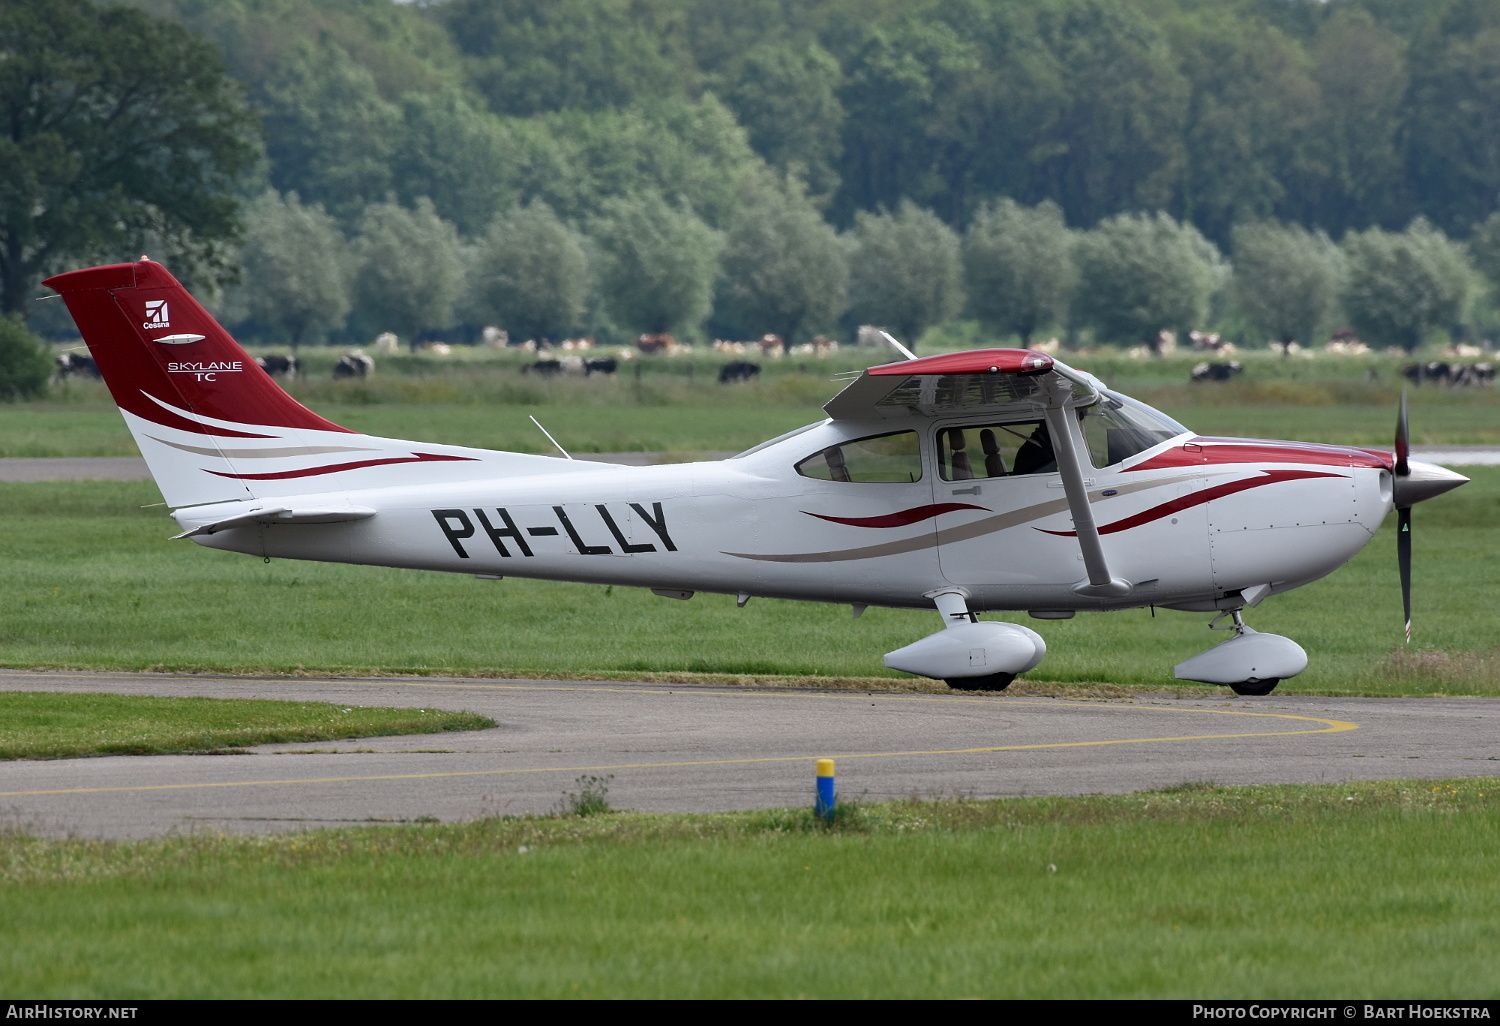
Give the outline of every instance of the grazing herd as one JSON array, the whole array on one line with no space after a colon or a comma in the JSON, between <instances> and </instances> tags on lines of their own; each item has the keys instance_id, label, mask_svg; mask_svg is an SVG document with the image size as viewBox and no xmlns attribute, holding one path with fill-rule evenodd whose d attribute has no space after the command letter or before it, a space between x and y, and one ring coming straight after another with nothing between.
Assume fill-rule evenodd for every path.
<instances>
[{"instance_id":1,"label":"grazing herd","mask_svg":"<svg viewBox=\"0 0 1500 1026\"><path fill-rule=\"evenodd\" d=\"M1464 363L1439 361L1409 363L1400 368L1400 375L1415 386L1494 387L1496 366L1490 362ZM522 369L524 373L547 378L609 376L617 374L621 360L614 356L587 357L570 352L560 356L543 355ZM101 379L99 369L91 356L72 350L55 356L55 380L74 378ZM331 370L335 380L364 380L374 375L375 360L358 348L340 356ZM1193 383L1227 382L1244 373L1244 365L1236 360L1202 361L1191 368L1190 379ZM297 356L273 354L256 357L256 363L271 377L296 379L304 372ZM721 366L717 377L720 384L748 383L760 377L761 365L747 360L734 360ZM731 355L758 348L763 355L771 351L781 354L781 339L770 335L755 343L716 343L714 349ZM643 354L668 354L678 349L670 334L644 335L636 340L636 349ZM562 348L591 349L592 340L583 340ZM624 357L635 355L627 350Z\"/></svg>"},{"instance_id":2,"label":"grazing herd","mask_svg":"<svg viewBox=\"0 0 1500 1026\"><path fill-rule=\"evenodd\" d=\"M587 358L575 355L566 355L559 358L544 357L523 368L523 373L536 374L545 377L553 377L561 375L585 377L597 374L612 375L618 371L618 359L610 357Z\"/></svg>"},{"instance_id":3,"label":"grazing herd","mask_svg":"<svg viewBox=\"0 0 1500 1026\"><path fill-rule=\"evenodd\" d=\"M1495 379L1495 365L1489 362L1466 364L1432 361L1405 365L1401 369L1401 375L1415 385L1431 384L1452 387L1466 387L1493 386Z\"/></svg>"}]
</instances>

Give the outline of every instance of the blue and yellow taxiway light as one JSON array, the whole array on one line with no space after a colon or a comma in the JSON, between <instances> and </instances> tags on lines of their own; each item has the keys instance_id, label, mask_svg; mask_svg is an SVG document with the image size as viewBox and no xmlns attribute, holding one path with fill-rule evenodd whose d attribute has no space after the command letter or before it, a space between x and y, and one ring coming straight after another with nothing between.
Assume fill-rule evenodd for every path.
<instances>
[{"instance_id":1,"label":"blue and yellow taxiway light","mask_svg":"<svg viewBox=\"0 0 1500 1026\"><path fill-rule=\"evenodd\" d=\"M831 820L834 815L836 798L835 781L835 764L834 759L817 759L816 768L816 789L815 814L822 819Z\"/></svg>"}]
</instances>

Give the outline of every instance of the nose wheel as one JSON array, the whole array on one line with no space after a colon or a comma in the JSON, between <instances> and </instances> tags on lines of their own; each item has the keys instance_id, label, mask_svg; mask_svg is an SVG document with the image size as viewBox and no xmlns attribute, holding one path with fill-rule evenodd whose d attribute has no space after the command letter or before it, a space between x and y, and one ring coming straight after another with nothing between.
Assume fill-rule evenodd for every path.
<instances>
[{"instance_id":1,"label":"nose wheel","mask_svg":"<svg viewBox=\"0 0 1500 1026\"><path fill-rule=\"evenodd\" d=\"M1271 678L1261 679L1254 678L1247 680L1225 684L1237 695L1260 697L1271 694L1280 682L1280 678ZM1244 623L1241 608L1229 611L1231 625L1221 625L1217 622L1222 618L1222 614L1210 624L1210 629L1219 630L1233 630L1237 636L1255 632Z\"/></svg>"},{"instance_id":2,"label":"nose wheel","mask_svg":"<svg viewBox=\"0 0 1500 1026\"><path fill-rule=\"evenodd\" d=\"M1177 665L1174 672L1177 678L1229 687L1238 696L1265 696L1271 694L1283 679L1297 675L1308 666L1306 654L1295 642L1281 636L1258 633L1244 623L1240 608L1226 611L1232 622L1221 626L1219 622L1226 614L1221 614L1209 625L1212 630L1233 631L1233 636L1211 649Z\"/></svg>"},{"instance_id":3,"label":"nose wheel","mask_svg":"<svg viewBox=\"0 0 1500 1026\"><path fill-rule=\"evenodd\" d=\"M1013 681L1018 674L1001 672L977 677L946 678L945 683L954 690L982 692L999 692L1005 690Z\"/></svg>"},{"instance_id":4,"label":"nose wheel","mask_svg":"<svg viewBox=\"0 0 1500 1026\"><path fill-rule=\"evenodd\" d=\"M1235 693L1242 696L1265 696L1270 694L1280 682L1280 678L1272 678L1261 681L1245 681L1226 685Z\"/></svg>"}]
</instances>

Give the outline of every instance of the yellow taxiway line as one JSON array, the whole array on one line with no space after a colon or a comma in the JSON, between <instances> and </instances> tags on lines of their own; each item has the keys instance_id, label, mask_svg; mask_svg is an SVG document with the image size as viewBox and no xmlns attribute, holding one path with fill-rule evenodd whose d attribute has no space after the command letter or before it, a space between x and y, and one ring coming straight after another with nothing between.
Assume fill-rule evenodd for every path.
<instances>
[{"instance_id":1,"label":"yellow taxiway line","mask_svg":"<svg viewBox=\"0 0 1500 1026\"><path fill-rule=\"evenodd\" d=\"M1081 708L1271 718L1321 724L1315 728L1257 732L1118 739L953 749L841 754L834 759L868 759L956 755L1186 741L1270 737L1343 732L1360 729L1353 722L1292 714L1228 710L1185 709L1160 706L1123 706L1061 701L1005 700L932 696L851 694L822 692L797 697L922 702L975 703L1008 706L1024 705L1057 708ZM427 773L102 787L0 792L0 797L152 791L476 777L560 772L576 773L655 768L669 768L799 762L814 758L809 755L669 762L521 768ZM644 694L674 694L668 688L615 688L572 685L494 685L296 678L287 683L530 691L569 691ZM774 697L780 691L696 692L733 697ZM67 676L66 680L121 680L117 677ZM236 678L163 678L168 679L217 680L233 682ZM266 679L252 679L244 683L277 683ZM0 680L13 675L0 673Z\"/></svg>"}]
</instances>

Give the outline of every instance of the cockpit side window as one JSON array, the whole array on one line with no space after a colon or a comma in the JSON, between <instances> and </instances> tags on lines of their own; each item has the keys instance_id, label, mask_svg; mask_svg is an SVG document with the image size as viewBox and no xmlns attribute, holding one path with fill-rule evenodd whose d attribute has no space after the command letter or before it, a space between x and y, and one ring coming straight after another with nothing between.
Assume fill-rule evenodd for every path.
<instances>
[{"instance_id":1,"label":"cockpit side window","mask_svg":"<svg viewBox=\"0 0 1500 1026\"><path fill-rule=\"evenodd\" d=\"M921 480L922 468L918 435L913 430L848 441L832 446L811 455L796 464L796 472L806 477L821 480L851 483L909 483Z\"/></svg>"},{"instance_id":2,"label":"cockpit side window","mask_svg":"<svg viewBox=\"0 0 1500 1026\"><path fill-rule=\"evenodd\" d=\"M1040 420L1013 423L942 429L937 434L940 474L943 480L956 481L1048 472L1056 470L1051 441L1045 423Z\"/></svg>"}]
</instances>

